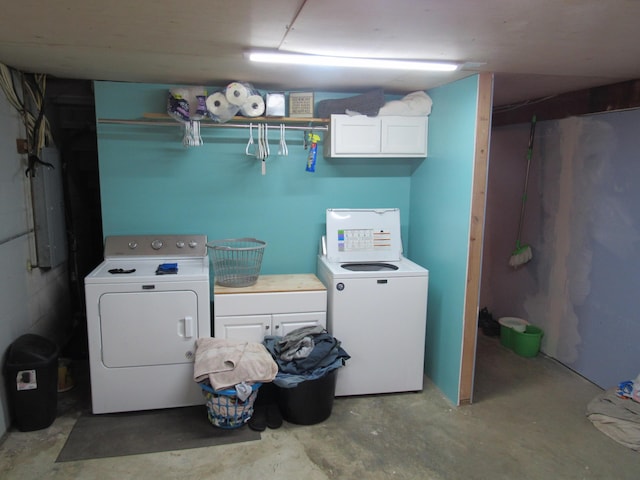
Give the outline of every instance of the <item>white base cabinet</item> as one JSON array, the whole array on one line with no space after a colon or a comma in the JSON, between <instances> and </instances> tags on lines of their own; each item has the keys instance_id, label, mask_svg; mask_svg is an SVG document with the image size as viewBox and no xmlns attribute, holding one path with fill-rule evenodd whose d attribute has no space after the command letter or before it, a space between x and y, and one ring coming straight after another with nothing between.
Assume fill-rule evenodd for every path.
<instances>
[{"instance_id":1,"label":"white base cabinet","mask_svg":"<svg viewBox=\"0 0 640 480\"><path fill-rule=\"evenodd\" d=\"M362 115L353 116L332 114L328 142L325 138L324 149L325 156L334 157L427 157L427 142L428 116L390 116L370 117Z\"/></svg>"},{"instance_id":2,"label":"white base cabinet","mask_svg":"<svg viewBox=\"0 0 640 480\"><path fill-rule=\"evenodd\" d=\"M262 342L265 335L273 335L284 336L291 331L301 327L317 325L326 326L327 292L323 284L312 274L302 274L298 275L270 275L260 276L256 284L249 287L237 288L214 286L214 337L257 342Z\"/></svg>"}]
</instances>

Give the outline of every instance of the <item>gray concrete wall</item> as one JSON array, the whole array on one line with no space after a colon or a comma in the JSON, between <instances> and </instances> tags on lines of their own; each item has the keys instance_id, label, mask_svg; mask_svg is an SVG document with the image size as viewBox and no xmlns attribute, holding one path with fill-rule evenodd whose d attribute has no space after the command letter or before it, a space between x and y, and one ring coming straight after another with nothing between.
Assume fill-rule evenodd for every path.
<instances>
[{"instance_id":1,"label":"gray concrete wall","mask_svg":"<svg viewBox=\"0 0 640 480\"><path fill-rule=\"evenodd\" d=\"M634 378L640 372L640 350L636 347L640 336L640 252L640 164L638 160L640 149L640 111L634 110L538 123L535 142L523 240L532 247L534 260L515 270L507 265L514 246L526 163L525 156L530 125L519 125L497 128L492 133L490 169L487 199L487 216L481 306L487 306L497 319L502 316L517 316L543 328L542 350L603 388Z\"/></svg>"},{"instance_id":2,"label":"gray concrete wall","mask_svg":"<svg viewBox=\"0 0 640 480\"><path fill-rule=\"evenodd\" d=\"M0 266L0 351L3 361L7 348L16 338L25 333L37 333L59 343L65 337L65 323L69 315L69 298L66 263L51 270L27 269L28 262L37 264L35 253L31 212L29 181L25 175L26 155L17 154L16 139L25 137L24 128L18 114L7 101L4 94L0 89ZM10 424L8 397L4 380L0 387L0 437L6 432Z\"/></svg>"}]
</instances>

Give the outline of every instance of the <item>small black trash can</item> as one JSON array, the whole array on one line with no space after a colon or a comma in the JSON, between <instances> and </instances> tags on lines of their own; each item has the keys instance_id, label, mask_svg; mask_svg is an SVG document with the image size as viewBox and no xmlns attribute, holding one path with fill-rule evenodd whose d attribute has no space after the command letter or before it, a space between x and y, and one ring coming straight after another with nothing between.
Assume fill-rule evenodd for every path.
<instances>
[{"instance_id":1,"label":"small black trash can","mask_svg":"<svg viewBox=\"0 0 640 480\"><path fill-rule=\"evenodd\" d=\"M5 363L5 375L11 415L15 427L22 431L31 431L46 428L52 424L56 417L57 403L57 378L59 349L55 343L43 337L33 334L25 334L15 340L8 348Z\"/></svg>"},{"instance_id":2,"label":"small black trash can","mask_svg":"<svg viewBox=\"0 0 640 480\"><path fill-rule=\"evenodd\" d=\"M310 425L322 422L330 416L335 395L336 378L338 369L336 369L317 379L303 381L293 388L278 388L278 404L283 417L288 422L301 425Z\"/></svg>"}]
</instances>

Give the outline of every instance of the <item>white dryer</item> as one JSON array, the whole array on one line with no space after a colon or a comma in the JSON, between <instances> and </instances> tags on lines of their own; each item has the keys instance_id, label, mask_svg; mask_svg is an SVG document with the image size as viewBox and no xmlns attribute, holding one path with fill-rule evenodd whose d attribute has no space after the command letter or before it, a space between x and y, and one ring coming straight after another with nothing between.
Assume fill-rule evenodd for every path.
<instances>
[{"instance_id":1,"label":"white dryer","mask_svg":"<svg viewBox=\"0 0 640 480\"><path fill-rule=\"evenodd\" d=\"M317 274L326 287L328 300L327 329L341 344L351 357L337 374L336 396L415 391L423 390L428 281L428 270L404 257L402 251L399 208L385 209L328 209L326 213L326 232L317 264Z\"/></svg>"},{"instance_id":2,"label":"white dryer","mask_svg":"<svg viewBox=\"0 0 640 480\"><path fill-rule=\"evenodd\" d=\"M202 392L193 379L193 367L196 338L211 336L209 266L205 235L179 235L157 236L132 235L106 237L104 261L85 278L85 284L92 404L94 414L187 406L205 403Z\"/></svg>"}]
</instances>

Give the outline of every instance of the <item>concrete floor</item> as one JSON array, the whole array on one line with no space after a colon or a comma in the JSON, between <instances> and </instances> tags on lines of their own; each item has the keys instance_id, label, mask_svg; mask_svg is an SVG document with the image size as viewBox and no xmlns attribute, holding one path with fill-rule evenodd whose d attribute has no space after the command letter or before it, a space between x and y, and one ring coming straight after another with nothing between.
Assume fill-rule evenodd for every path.
<instances>
[{"instance_id":1,"label":"concrete floor","mask_svg":"<svg viewBox=\"0 0 640 480\"><path fill-rule=\"evenodd\" d=\"M193 479L240 480L249 479L310 480L333 479L558 479L638 479L640 474L640 454L620 445L599 432L584 415L586 404L602 390L554 361L542 356L530 359L520 357L501 346L498 340L479 335L474 405L455 408L428 379L422 392L336 399L331 417L323 423L311 426L301 426L285 423L281 429L264 431L259 441L197 449L76 462L54 463L84 405L72 402L70 393L60 394L59 416L50 428L34 432L10 431L0 448L0 478L5 479Z\"/></svg>"}]
</instances>

